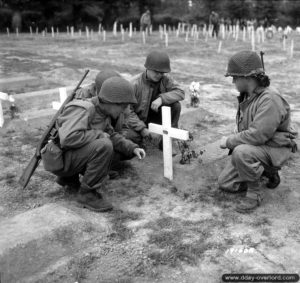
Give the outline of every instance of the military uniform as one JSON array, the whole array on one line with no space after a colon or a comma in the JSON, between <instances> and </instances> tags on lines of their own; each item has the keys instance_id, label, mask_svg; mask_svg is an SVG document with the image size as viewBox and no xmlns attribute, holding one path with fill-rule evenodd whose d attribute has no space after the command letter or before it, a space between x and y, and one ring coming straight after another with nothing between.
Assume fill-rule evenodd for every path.
<instances>
[{"instance_id":1,"label":"military uniform","mask_svg":"<svg viewBox=\"0 0 300 283\"><path fill-rule=\"evenodd\" d=\"M296 145L294 141L297 133L291 126L291 116L289 104L275 88L258 86L250 96L246 93L241 93L238 99L239 105L236 118L238 133L229 136L226 141L226 146L232 153L231 157L226 166L220 175L218 181L220 189L230 192L237 192L243 188L247 188L246 198L260 202L263 198L263 191L258 181L264 172L268 176L275 175L290 157L292 152L296 150ZM228 67L227 76L243 76L245 77L256 76L264 73L260 59L255 52L247 51L242 51L233 56L229 62Z\"/></svg>"},{"instance_id":2,"label":"military uniform","mask_svg":"<svg viewBox=\"0 0 300 283\"><path fill-rule=\"evenodd\" d=\"M114 106L119 104L124 105L131 103L136 103L132 85L124 79L117 77L112 77L104 82L99 95L87 100L81 100L77 99L70 102L64 107L63 111L57 120L56 126L58 133L60 146L63 152L63 169L52 172L61 178L60 183L67 185L74 185L78 184L80 186L77 198L78 202L93 210L102 211L112 209L112 206L104 199L100 193L96 191L102 187L103 182L106 178L115 152L119 153L129 158L133 158L138 145L126 139L121 135L116 132L111 124L111 117L116 116L119 112L112 113L107 111L120 111L121 106ZM79 174L83 175L80 183L79 181ZM108 108L117 110L104 110ZM113 106L118 108L112 108Z\"/></svg>"},{"instance_id":3,"label":"military uniform","mask_svg":"<svg viewBox=\"0 0 300 283\"><path fill-rule=\"evenodd\" d=\"M125 126L123 130L126 137L136 142L141 142L141 131L146 128L150 122L160 124L162 123L162 119L161 108L156 112L151 109L151 103L159 97L161 98L162 104L171 107L171 119L172 127L177 128L181 110L180 101L184 99L185 94L183 90L177 82L173 80L171 76L164 74L159 82L153 82L147 78L147 70L132 80L132 82L137 103L125 112ZM152 51L147 57L145 64L146 69L152 70L164 73L167 73L171 71L170 66L170 61L168 55L163 52Z\"/></svg>"}]
</instances>

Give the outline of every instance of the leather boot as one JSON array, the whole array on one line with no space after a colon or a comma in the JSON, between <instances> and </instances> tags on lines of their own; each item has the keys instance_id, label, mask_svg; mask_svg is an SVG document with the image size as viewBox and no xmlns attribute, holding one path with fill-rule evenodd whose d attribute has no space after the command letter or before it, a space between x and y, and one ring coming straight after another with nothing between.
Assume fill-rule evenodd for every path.
<instances>
[{"instance_id":1,"label":"leather boot","mask_svg":"<svg viewBox=\"0 0 300 283\"><path fill-rule=\"evenodd\" d=\"M81 184L80 183L78 174L76 175L67 177L63 177L57 176L56 181L56 183L65 188L66 190L67 191L71 193L77 193L79 189Z\"/></svg>"},{"instance_id":2,"label":"leather boot","mask_svg":"<svg viewBox=\"0 0 300 283\"><path fill-rule=\"evenodd\" d=\"M266 182L266 187L271 189L275 189L279 185L281 180L279 175L278 172L278 171L274 173L270 173L265 171L263 172L263 176L265 176L269 179L267 183Z\"/></svg>"},{"instance_id":3,"label":"leather boot","mask_svg":"<svg viewBox=\"0 0 300 283\"><path fill-rule=\"evenodd\" d=\"M97 212L103 212L108 211L113 209L113 208L112 204L105 200L102 195L95 190L88 190L81 187L78 193L77 197L77 201L84 207Z\"/></svg>"},{"instance_id":4,"label":"leather boot","mask_svg":"<svg viewBox=\"0 0 300 283\"><path fill-rule=\"evenodd\" d=\"M262 201L262 199L260 195L257 195L256 198L251 198L246 196L246 197L242 199L238 205L236 207L236 211L240 213L250 213L254 211L257 207L259 207Z\"/></svg>"},{"instance_id":5,"label":"leather boot","mask_svg":"<svg viewBox=\"0 0 300 283\"><path fill-rule=\"evenodd\" d=\"M220 190L227 193L236 194L246 194L247 190L247 183L245 182L241 182L239 185L237 190L227 190L221 187L219 187L219 191Z\"/></svg>"}]
</instances>

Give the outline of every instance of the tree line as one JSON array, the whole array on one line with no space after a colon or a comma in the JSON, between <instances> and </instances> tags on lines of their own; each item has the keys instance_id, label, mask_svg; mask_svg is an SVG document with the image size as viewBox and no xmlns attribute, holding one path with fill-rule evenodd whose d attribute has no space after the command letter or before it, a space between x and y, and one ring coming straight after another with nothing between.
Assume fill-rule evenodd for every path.
<instances>
[{"instance_id":1,"label":"tree line","mask_svg":"<svg viewBox=\"0 0 300 283\"><path fill-rule=\"evenodd\" d=\"M251 19L262 20L269 25L273 24L284 27L288 25L293 27L300 26L300 0L109 0L47 0L0 0L0 28L3 32L6 28L13 28L18 27L20 31L28 31L29 27L42 29L51 27L52 26L62 28L69 26L73 26L77 29L82 29L86 26L97 28L100 22L106 30L112 29L113 24L116 20L125 27L131 22L138 28L141 15L148 9L150 10L153 25L155 29L160 24L165 24L174 26L181 22L200 25L207 24L211 11L216 11L222 19L229 18L233 20Z\"/></svg>"}]
</instances>

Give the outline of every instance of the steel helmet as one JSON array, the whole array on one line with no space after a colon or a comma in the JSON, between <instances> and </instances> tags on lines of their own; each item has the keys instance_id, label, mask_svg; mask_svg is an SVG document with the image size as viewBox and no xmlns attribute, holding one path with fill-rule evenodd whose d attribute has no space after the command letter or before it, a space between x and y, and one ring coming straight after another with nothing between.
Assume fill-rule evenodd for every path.
<instances>
[{"instance_id":1,"label":"steel helmet","mask_svg":"<svg viewBox=\"0 0 300 283\"><path fill-rule=\"evenodd\" d=\"M170 60L168 54L162 51L153 51L149 53L147 57L144 65L146 69L152 70L164 73L167 73L171 71L170 64Z\"/></svg>"},{"instance_id":2,"label":"steel helmet","mask_svg":"<svg viewBox=\"0 0 300 283\"><path fill-rule=\"evenodd\" d=\"M229 60L226 73L225 76L242 76L246 77L256 75L262 73L264 73L262 62L259 56L256 52L250 51L241 51L232 56Z\"/></svg>"},{"instance_id":3,"label":"steel helmet","mask_svg":"<svg viewBox=\"0 0 300 283\"><path fill-rule=\"evenodd\" d=\"M99 98L105 103L126 104L133 104L137 103L137 101L134 94L134 89L131 83L130 83L126 80L124 78L118 77L112 77L106 80L105 80L103 84L99 93Z\"/></svg>"}]
</instances>

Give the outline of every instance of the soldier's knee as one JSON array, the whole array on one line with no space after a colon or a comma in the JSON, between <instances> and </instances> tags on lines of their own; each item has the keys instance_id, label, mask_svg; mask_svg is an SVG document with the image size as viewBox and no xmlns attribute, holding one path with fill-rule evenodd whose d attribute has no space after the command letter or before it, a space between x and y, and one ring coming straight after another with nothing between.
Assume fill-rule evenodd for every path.
<instances>
[{"instance_id":1,"label":"soldier's knee","mask_svg":"<svg viewBox=\"0 0 300 283\"><path fill-rule=\"evenodd\" d=\"M110 139L108 138L100 138L102 139L98 139L93 142L94 144L94 148L97 153L104 152L106 152L108 154L113 154L113 145Z\"/></svg>"},{"instance_id":2,"label":"soldier's knee","mask_svg":"<svg viewBox=\"0 0 300 283\"><path fill-rule=\"evenodd\" d=\"M180 113L181 111L181 106L180 102L176 101L178 102L173 103L171 106L171 110L175 112L176 113Z\"/></svg>"},{"instance_id":3,"label":"soldier's knee","mask_svg":"<svg viewBox=\"0 0 300 283\"><path fill-rule=\"evenodd\" d=\"M249 153L249 146L245 144L241 145L240 145L236 147L235 147L232 153L232 160L234 163L239 161L244 160Z\"/></svg>"}]
</instances>

